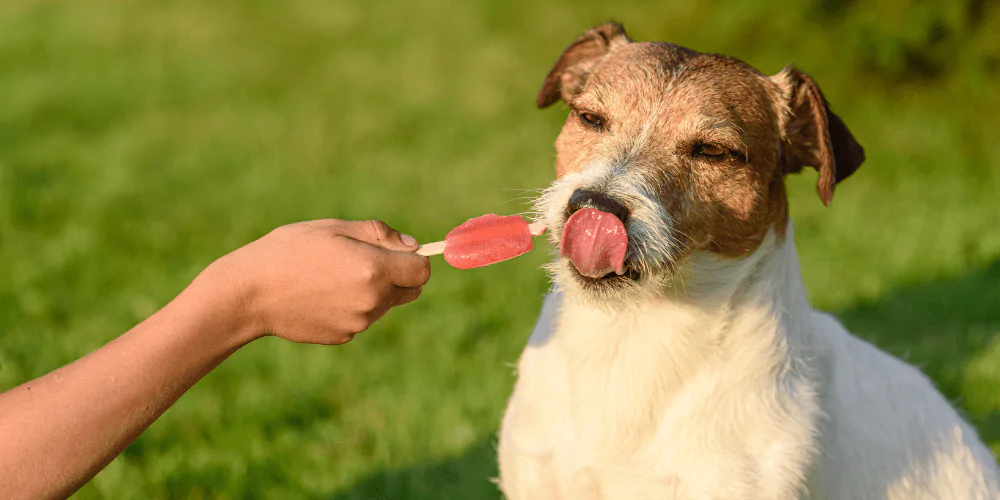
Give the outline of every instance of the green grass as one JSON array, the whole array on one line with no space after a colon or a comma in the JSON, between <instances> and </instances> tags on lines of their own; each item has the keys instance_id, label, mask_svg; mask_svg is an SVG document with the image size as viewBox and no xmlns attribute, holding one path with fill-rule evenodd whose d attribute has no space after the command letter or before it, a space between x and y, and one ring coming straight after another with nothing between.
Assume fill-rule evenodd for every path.
<instances>
[{"instance_id":1,"label":"green grass","mask_svg":"<svg viewBox=\"0 0 1000 500\"><path fill-rule=\"evenodd\" d=\"M311 218L379 218L426 241L440 238L451 226L480 213L525 211L524 197L552 180L553 143L566 109L534 110L534 93L555 57L580 31L609 18L623 21L633 38L663 40L740 57L771 74L792 60L811 73L868 152L867 164L838 189L832 207L824 208L815 195L815 173L789 181L802 269L815 305L837 313L851 329L926 370L1000 452L1000 161L1000 52L995 43L1000 11L976 0L937 6L915 0L871 7L835 0L808 2L531 2L235 0L146 2L7 0L0 10L0 390L41 375L103 344L162 306L212 260L281 224ZM79 494L78 498L495 498L493 437L513 382L512 367L529 333L548 283L538 268L548 257L544 248L517 260L464 273L434 261L434 275L421 300L392 312L370 331L344 347L297 346L269 338L245 348L196 386Z\"/></svg>"}]
</instances>

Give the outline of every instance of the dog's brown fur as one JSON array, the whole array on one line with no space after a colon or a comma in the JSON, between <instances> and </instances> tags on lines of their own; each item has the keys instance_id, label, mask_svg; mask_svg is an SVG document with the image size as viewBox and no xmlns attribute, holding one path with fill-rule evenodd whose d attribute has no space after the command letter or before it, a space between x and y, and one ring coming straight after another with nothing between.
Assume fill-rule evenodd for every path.
<instances>
[{"instance_id":1,"label":"dog's brown fur","mask_svg":"<svg viewBox=\"0 0 1000 500\"><path fill-rule=\"evenodd\" d=\"M745 256L757 248L771 226L783 230L788 213L783 176L811 165L819 171L818 192L823 202L829 204L836 184L854 172L864 160L864 152L840 119L831 112L818 87L809 76L790 67L768 78L742 61L719 55L705 54L667 43L633 43L618 23L608 23L586 32L564 51L544 81L536 102L542 108L562 99L573 109L557 140L557 177L587 168L587 158L611 157L620 169L638 169L656 190L663 207L672 215L686 252L705 250L727 257Z\"/></svg>"}]
</instances>

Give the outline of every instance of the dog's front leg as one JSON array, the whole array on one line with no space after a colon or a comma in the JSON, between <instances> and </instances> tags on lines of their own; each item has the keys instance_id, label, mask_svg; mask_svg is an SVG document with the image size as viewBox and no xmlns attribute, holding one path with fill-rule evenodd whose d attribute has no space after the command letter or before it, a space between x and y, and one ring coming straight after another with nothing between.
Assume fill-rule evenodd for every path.
<instances>
[{"instance_id":1,"label":"dog's front leg","mask_svg":"<svg viewBox=\"0 0 1000 500\"><path fill-rule=\"evenodd\" d=\"M505 497L509 500L566 500L562 494L560 487L552 462L551 455L535 456L523 454L506 446L502 437L498 451L500 479L499 486Z\"/></svg>"},{"instance_id":2,"label":"dog's front leg","mask_svg":"<svg viewBox=\"0 0 1000 500\"><path fill-rule=\"evenodd\" d=\"M521 419L514 418L519 409L516 393L512 399L505 415L499 438L498 448L499 486L507 500L570 500L563 493L550 448L537 439L525 438L524 433L529 430L513 424ZM536 448L522 446L525 443L542 444Z\"/></svg>"}]
</instances>

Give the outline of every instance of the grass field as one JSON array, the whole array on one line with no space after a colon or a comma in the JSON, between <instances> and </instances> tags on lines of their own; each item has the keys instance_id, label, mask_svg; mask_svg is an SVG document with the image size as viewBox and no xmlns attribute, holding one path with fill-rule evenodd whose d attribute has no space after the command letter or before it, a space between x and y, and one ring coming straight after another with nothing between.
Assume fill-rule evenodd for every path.
<instances>
[{"instance_id":1,"label":"grass field","mask_svg":"<svg viewBox=\"0 0 1000 500\"><path fill-rule=\"evenodd\" d=\"M552 146L566 108L537 111L532 104L541 79L562 48L584 29L610 18L621 20L635 39L656 39L740 57L770 74L793 61L813 76L868 152L868 162L839 189L829 209L818 202L814 172L790 180L792 210L805 279L815 305L838 314L852 330L925 369L1000 453L1000 50L1000 10L982 1L857 3L840 0L757 2L444 1L180 0L161 2L5 0L0 12L0 391L41 375L103 344L159 308L212 260L284 223L313 218L379 218L428 242L472 215L525 211L530 193L553 178ZM371 330L344 347L298 346L268 338L244 349L196 386L79 494L79 498L195 498L496 499L494 437L513 380L512 370L549 285L538 267L550 257L543 247L522 258L480 270L459 272L438 261L421 300L392 312Z\"/></svg>"}]
</instances>

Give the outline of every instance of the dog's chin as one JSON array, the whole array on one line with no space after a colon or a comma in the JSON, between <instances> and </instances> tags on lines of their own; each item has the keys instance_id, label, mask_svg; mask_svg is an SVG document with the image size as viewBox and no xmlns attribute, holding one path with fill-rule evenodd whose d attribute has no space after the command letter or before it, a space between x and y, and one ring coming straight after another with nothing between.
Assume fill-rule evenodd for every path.
<instances>
[{"instance_id":1,"label":"dog's chin","mask_svg":"<svg viewBox=\"0 0 1000 500\"><path fill-rule=\"evenodd\" d=\"M586 276L580 273L568 259L562 258L555 262L551 268L555 282L563 289L571 292L576 297L593 305L613 308L617 309L641 302L645 299L656 297L661 294L661 288L668 279L668 272L639 270L642 266L626 261L625 272L620 275L613 272L597 278Z\"/></svg>"},{"instance_id":2,"label":"dog's chin","mask_svg":"<svg viewBox=\"0 0 1000 500\"><path fill-rule=\"evenodd\" d=\"M636 286L642 278L641 274L632 267L627 267L624 273L620 275L614 272L610 272L603 276L595 278L583 275L577 270L575 266L567 262L567 266L570 270L573 277L580 286L587 291L598 292L609 290L617 290Z\"/></svg>"}]
</instances>

